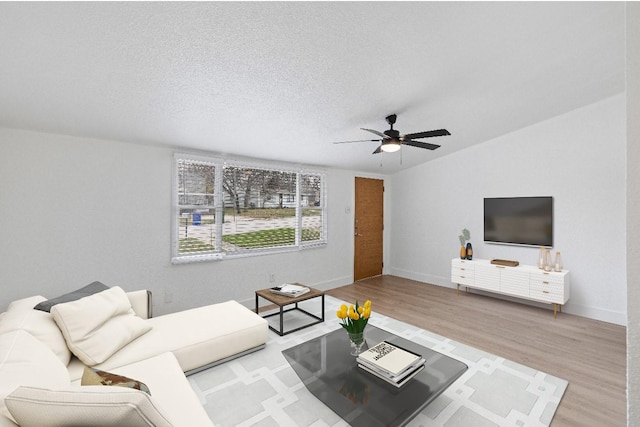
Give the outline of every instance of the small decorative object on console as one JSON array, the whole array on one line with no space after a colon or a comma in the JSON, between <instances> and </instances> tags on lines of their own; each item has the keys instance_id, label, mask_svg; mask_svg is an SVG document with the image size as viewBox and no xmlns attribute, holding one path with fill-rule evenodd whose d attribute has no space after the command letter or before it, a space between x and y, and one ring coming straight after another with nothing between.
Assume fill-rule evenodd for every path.
<instances>
[{"instance_id":1,"label":"small decorative object on console","mask_svg":"<svg viewBox=\"0 0 640 427\"><path fill-rule=\"evenodd\" d=\"M538 268L543 269L544 271L545 265L545 248L541 246L540 248L538 260Z\"/></svg>"},{"instance_id":2,"label":"small decorative object on console","mask_svg":"<svg viewBox=\"0 0 640 427\"><path fill-rule=\"evenodd\" d=\"M563 268L562 262L561 255L559 251L557 251L555 256L554 269L557 272L561 272Z\"/></svg>"},{"instance_id":3,"label":"small decorative object on console","mask_svg":"<svg viewBox=\"0 0 640 427\"><path fill-rule=\"evenodd\" d=\"M336 313L337 317L342 320L340 324L348 333L352 348L351 354L355 356L359 355L364 344L364 330L367 324L371 314L371 301L367 300L361 307L356 300L355 305L346 306L346 304L342 304L340 309Z\"/></svg>"},{"instance_id":4,"label":"small decorative object on console","mask_svg":"<svg viewBox=\"0 0 640 427\"><path fill-rule=\"evenodd\" d=\"M550 271L552 270L552 266L550 250L545 250L544 261L544 271Z\"/></svg>"},{"instance_id":5,"label":"small decorative object on console","mask_svg":"<svg viewBox=\"0 0 640 427\"><path fill-rule=\"evenodd\" d=\"M459 235L459 240L461 245L460 252L460 258L463 259L472 259L470 258L469 258L469 254L470 242L469 244L465 243L470 239L470 233L468 229L463 229L461 233L461 235Z\"/></svg>"},{"instance_id":6,"label":"small decorative object on console","mask_svg":"<svg viewBox=\"0 0 640 427\"><path fill-rule=\"evenodd\" d=\"M496 265L515 267L519 265L519 261L511 260L498 259L494 259L490 261L491 264Z\"/></svg>"}]
</instances>

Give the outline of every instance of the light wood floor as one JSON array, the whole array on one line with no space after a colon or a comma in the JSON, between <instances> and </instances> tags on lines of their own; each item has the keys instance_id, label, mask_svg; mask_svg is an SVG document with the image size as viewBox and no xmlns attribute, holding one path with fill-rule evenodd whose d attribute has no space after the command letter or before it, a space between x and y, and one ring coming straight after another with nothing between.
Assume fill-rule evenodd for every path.
<instances>
[{"instance_id":1,"label":"light wood floor","mask_svg":"<svg viewBox=\"0 0 640 427\"><path fill-rule=\"evenodd\" d=\"M327 294L346 301L371 299L373 312L377 312L539 370L566 379L569 383L551 426L626 426L626 327L562 313L554 319L552 310L462 291L457 295L455 290L392 276L379 276L327 291Z\"/></svg>"}]
</instances>

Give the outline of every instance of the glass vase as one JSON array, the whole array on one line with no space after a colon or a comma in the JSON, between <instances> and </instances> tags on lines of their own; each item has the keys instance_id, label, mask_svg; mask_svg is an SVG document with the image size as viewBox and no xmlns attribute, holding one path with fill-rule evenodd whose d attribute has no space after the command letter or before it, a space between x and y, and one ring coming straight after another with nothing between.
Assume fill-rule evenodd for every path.
<instances>
[{"instance_id":1,"label":"glass vase","mask_svg":"<svg viewBox=\"0 0 640 427\"><path fill-rule=\"evenodd\" d=\"M544 271L545 265L545 253L546 251L544 247L540 247L539 255L538 260L538 268L543 269Z\"/></svg>"},{"instance_id":2,"label":"glass vase","mask_svg":"<svg viewBox=\"0 0 640 427\"><path fill-rule=\"evenodd\" d=\"M348 333L351 346L351 351L350 355L357 356L362 352L362 348L365 342L364 337L364 332L350 332Z\"/></svg>"},{"instance_id":3,"label":"glass vase","mask_svg":"<svg viewBox=\"0 0 640 427\"><path fill-rule=\"evenodd\" d=\"M554 266L554 270L557 272L561 272L563 268L562 261L561 257L560 252L556 252Z\"/></svg>"},{"instance_id":4,"label":"glass vase","mask_svg":"<svg viewBox=\"0 0 640 427\"><path fill-rule=\"evenodd\" d=\"M544 266L544 271L551 271L553 266L551 259L550 249L545 251Z\"/></svg>"}]
</instances>

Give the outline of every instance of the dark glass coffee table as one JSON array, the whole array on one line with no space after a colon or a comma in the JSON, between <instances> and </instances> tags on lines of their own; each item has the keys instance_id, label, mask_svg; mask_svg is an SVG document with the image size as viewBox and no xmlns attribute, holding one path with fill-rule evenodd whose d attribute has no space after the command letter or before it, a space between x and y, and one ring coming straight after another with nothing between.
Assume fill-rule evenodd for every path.
<instances>
[{"instance_id":1,"label":"dark glass coffee table","mask_svg":"<svg viewBox=\"0 0 640 427\"><path fill-rule=\"evenodd\" d=\"M310 392L352 426L404 426L466 371L468 367L461 362L370 325L365 330L366 346L372 346L385 340L422 355L426 361L426 367L406 384L398 388L357 367L356 358L350 354L351 349L347 334L342 328L298 345L283 351L284 356Z\"/></svg>"}]
</instances>

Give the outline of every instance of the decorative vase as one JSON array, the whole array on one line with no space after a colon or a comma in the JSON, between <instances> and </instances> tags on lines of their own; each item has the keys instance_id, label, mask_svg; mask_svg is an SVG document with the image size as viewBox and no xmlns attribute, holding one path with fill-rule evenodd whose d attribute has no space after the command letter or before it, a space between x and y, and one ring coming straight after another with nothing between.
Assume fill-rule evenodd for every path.
<instances>
[{"instance_id":1,"label":"decorative vase","mask_svg":"<svg viewBox=\"0 0 640 427\"><path fill-rule=\"evenodd\" d=\"M546 251L544 247L540 247L538 262L538 268L539 268L544 270L545 266L545 251Z\"/></svg>"},{"instance_id":2,"label":"decorative vase","mask_svg":"<svg viewBox=\"0 0 640 427\"><path fill-rule=\"evenodd\" d=\"M362 332L358 332L348 333L351 346L351 351L350 355L357 356L362 352L362 348L365 342L364 337L364 331Z\"/></svg>"},{"instance_id":3,"label":"decorative vase","mask_svg":"<svg viewBox=\"0 0 640 427\"><path fill-rule=\"evenodd\" d=\"M552 269L552 264L551 259L550 250L546 250L545 252L544 263L544 271L551 271Z\"/></svg>"},{"instance_id":4,"label":"decorative vase","mask_svg":"<svg viewBox=\"0 0 640 427\"><path fill-rule=\"evenodd\" d=\"M560 252L558 251L555 256L554 269L557 272L561 272L563 268L562 263Z\"/></svg>"},{"instance_id":5,"label":"decorative vase","mask_svg":"<svg viewBox=\"0 0 640 427\"><path fill-rule=\"evenodd\" d=\"M466 244L466 259L468 260L472 260L473 256L473 251L471 243L470 242Z\"/></svg>"},{"instance_id":6,"label":"decorative vase","mask_svg":"<svg viewBox=\"0 0 640 427\"><path fill-rule=\"evenodd\" d=\"M463 244L460 249L460 258L462 259L466 259L467 255L467 250L465 246Z\"/></svg>"}]
</instances>

